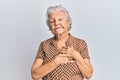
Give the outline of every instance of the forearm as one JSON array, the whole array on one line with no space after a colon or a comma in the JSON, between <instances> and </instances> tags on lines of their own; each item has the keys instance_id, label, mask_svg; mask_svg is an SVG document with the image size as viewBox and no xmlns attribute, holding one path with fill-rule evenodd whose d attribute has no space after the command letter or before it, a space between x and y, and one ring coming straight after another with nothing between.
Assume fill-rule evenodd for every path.
<instances>
[{"instance_id":1,"label":"forearm","mask_svg":"<svg viewBox=\"0 0 120 80\"><path fill-rule=\"evenodd\" d=\"M34 71L32 71L33 80L38 80L46 75L57 67L58 65L55 64L54 61L52 61L48 63L40 66L34 69Z\"/></svg>"},{"instance_id":2,"label":"forearm","mask_svg":"<svg viewBox=\"0 0 120 80\"><path fill-rule=\"evenodd\" d=\"M75 59L78 66L83 76L84 77L88 79L91 78L93 71L92 66L89 60L87 59L83 59L81 55L77 55L76 59ZM78 56L79 56L79 57L78 58Z\"/></svg>"}]
</instances>

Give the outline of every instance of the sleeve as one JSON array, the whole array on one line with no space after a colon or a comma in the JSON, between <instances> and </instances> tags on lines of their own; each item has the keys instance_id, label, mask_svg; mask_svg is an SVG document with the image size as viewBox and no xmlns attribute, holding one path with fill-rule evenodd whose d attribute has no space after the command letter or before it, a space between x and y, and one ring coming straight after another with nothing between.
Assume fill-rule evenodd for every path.
<instances>
[{"instance_id":1,"label":"sleeve","mask_svg":"<svg viewBox=\"0 0 120 80\"><path fill-rule=\"evenodd\" d=\"M37 56L36 54L36 59L42 59L42 61L44 57L43 44L44 43L41 43L38 49Z\"/></svg>"},{"instance_id":2,"label":"sleeve","mask_svg":"<svg viewBox=\"0 0 120 80\"><path fill-rule=\"evenodd\" d=\"M85 58L90 59L87 46L86 42L83 40L82 41L80 47L81 45L81 51L80 52L83 58L85 59L87 59Z\"/></svg>"}]
</instances>

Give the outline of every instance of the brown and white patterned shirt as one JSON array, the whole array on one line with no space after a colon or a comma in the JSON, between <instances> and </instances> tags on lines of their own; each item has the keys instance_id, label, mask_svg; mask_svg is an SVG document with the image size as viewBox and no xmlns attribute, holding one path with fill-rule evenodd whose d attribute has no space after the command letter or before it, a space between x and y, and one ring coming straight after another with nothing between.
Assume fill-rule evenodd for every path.
<instances>
[{"instance_id":1,"label":"brown and white patterned shirt","mask_svg":"<svg viewBox=\"0 0 120 80\"><path fill-rule=\"evenodd\" d=\"M71 63L63 64L60 65L52 71L42 78L42 80L83 80L83 77L80 70L75 62ZM53 60L56 56L56 55L60 54L60 52L58 48L57 49L57 44L55 42L55 37L53 37L51 38L46 40L42 42L41 43L39 48L38 51L36 58L37 59L42 59L43 61L43 65ZM85 41L81 39L73 37L74 36L70 35L66 43L71 46L73 46L73 48L79 52L84 59L86 59L84 58L90 59L89 54L88 56L88 51L87 46Z\"/></svg>"}]
</instances>

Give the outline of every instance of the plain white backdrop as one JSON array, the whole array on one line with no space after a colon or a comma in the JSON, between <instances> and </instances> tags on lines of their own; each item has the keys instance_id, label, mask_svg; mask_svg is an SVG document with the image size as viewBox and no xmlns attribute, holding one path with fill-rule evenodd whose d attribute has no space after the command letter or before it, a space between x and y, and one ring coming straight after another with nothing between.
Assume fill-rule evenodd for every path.
<instances>
[{"instance_id":1,"label":"plain white backdrop","mask_svg":"<svg viewBox=\"0 0 120 80\"><path fill-rule=\"evenodd\" d=\"M120 62L119 64L120 58L120 26L120 1L118 0L1 0L0 3L0 80L32 80L31 75L31 67L32 65L38 49L40 42L53 36L49 30L46 24L46 10L48 6L60 4L67 8L72 18L72 28L70 32L73 35L86 41L89 49L89 54L91 58L91 64L92 62L94 68L94 72L93 76L91 80L120 80L120 76L119 78L120 72Z\"/></svg>"}]
</instances>

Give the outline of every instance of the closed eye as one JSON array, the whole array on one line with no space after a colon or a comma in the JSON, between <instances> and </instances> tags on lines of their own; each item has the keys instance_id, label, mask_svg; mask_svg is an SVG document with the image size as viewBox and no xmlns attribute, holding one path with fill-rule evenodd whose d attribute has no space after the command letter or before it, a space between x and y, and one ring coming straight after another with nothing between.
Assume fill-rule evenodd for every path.
<instances>
[{"instance_id":1,"label":"closed eye","mask_svg":"<svg viewBox=\"0 0 120 80\"><path fill-rule=\"evenodd\" d=\"M54 23L54 21L49 21L49 23Z\"/></svg>"},{"instance_id":2,"label":"closed eye","mask_svg":"<svg viewBox=\"0 0 120 80\"><path fill-rule=\"evenodd\" d=\"M63 19L58 19L58 21L61 21Z\"/></svg>"}]
</instances>

